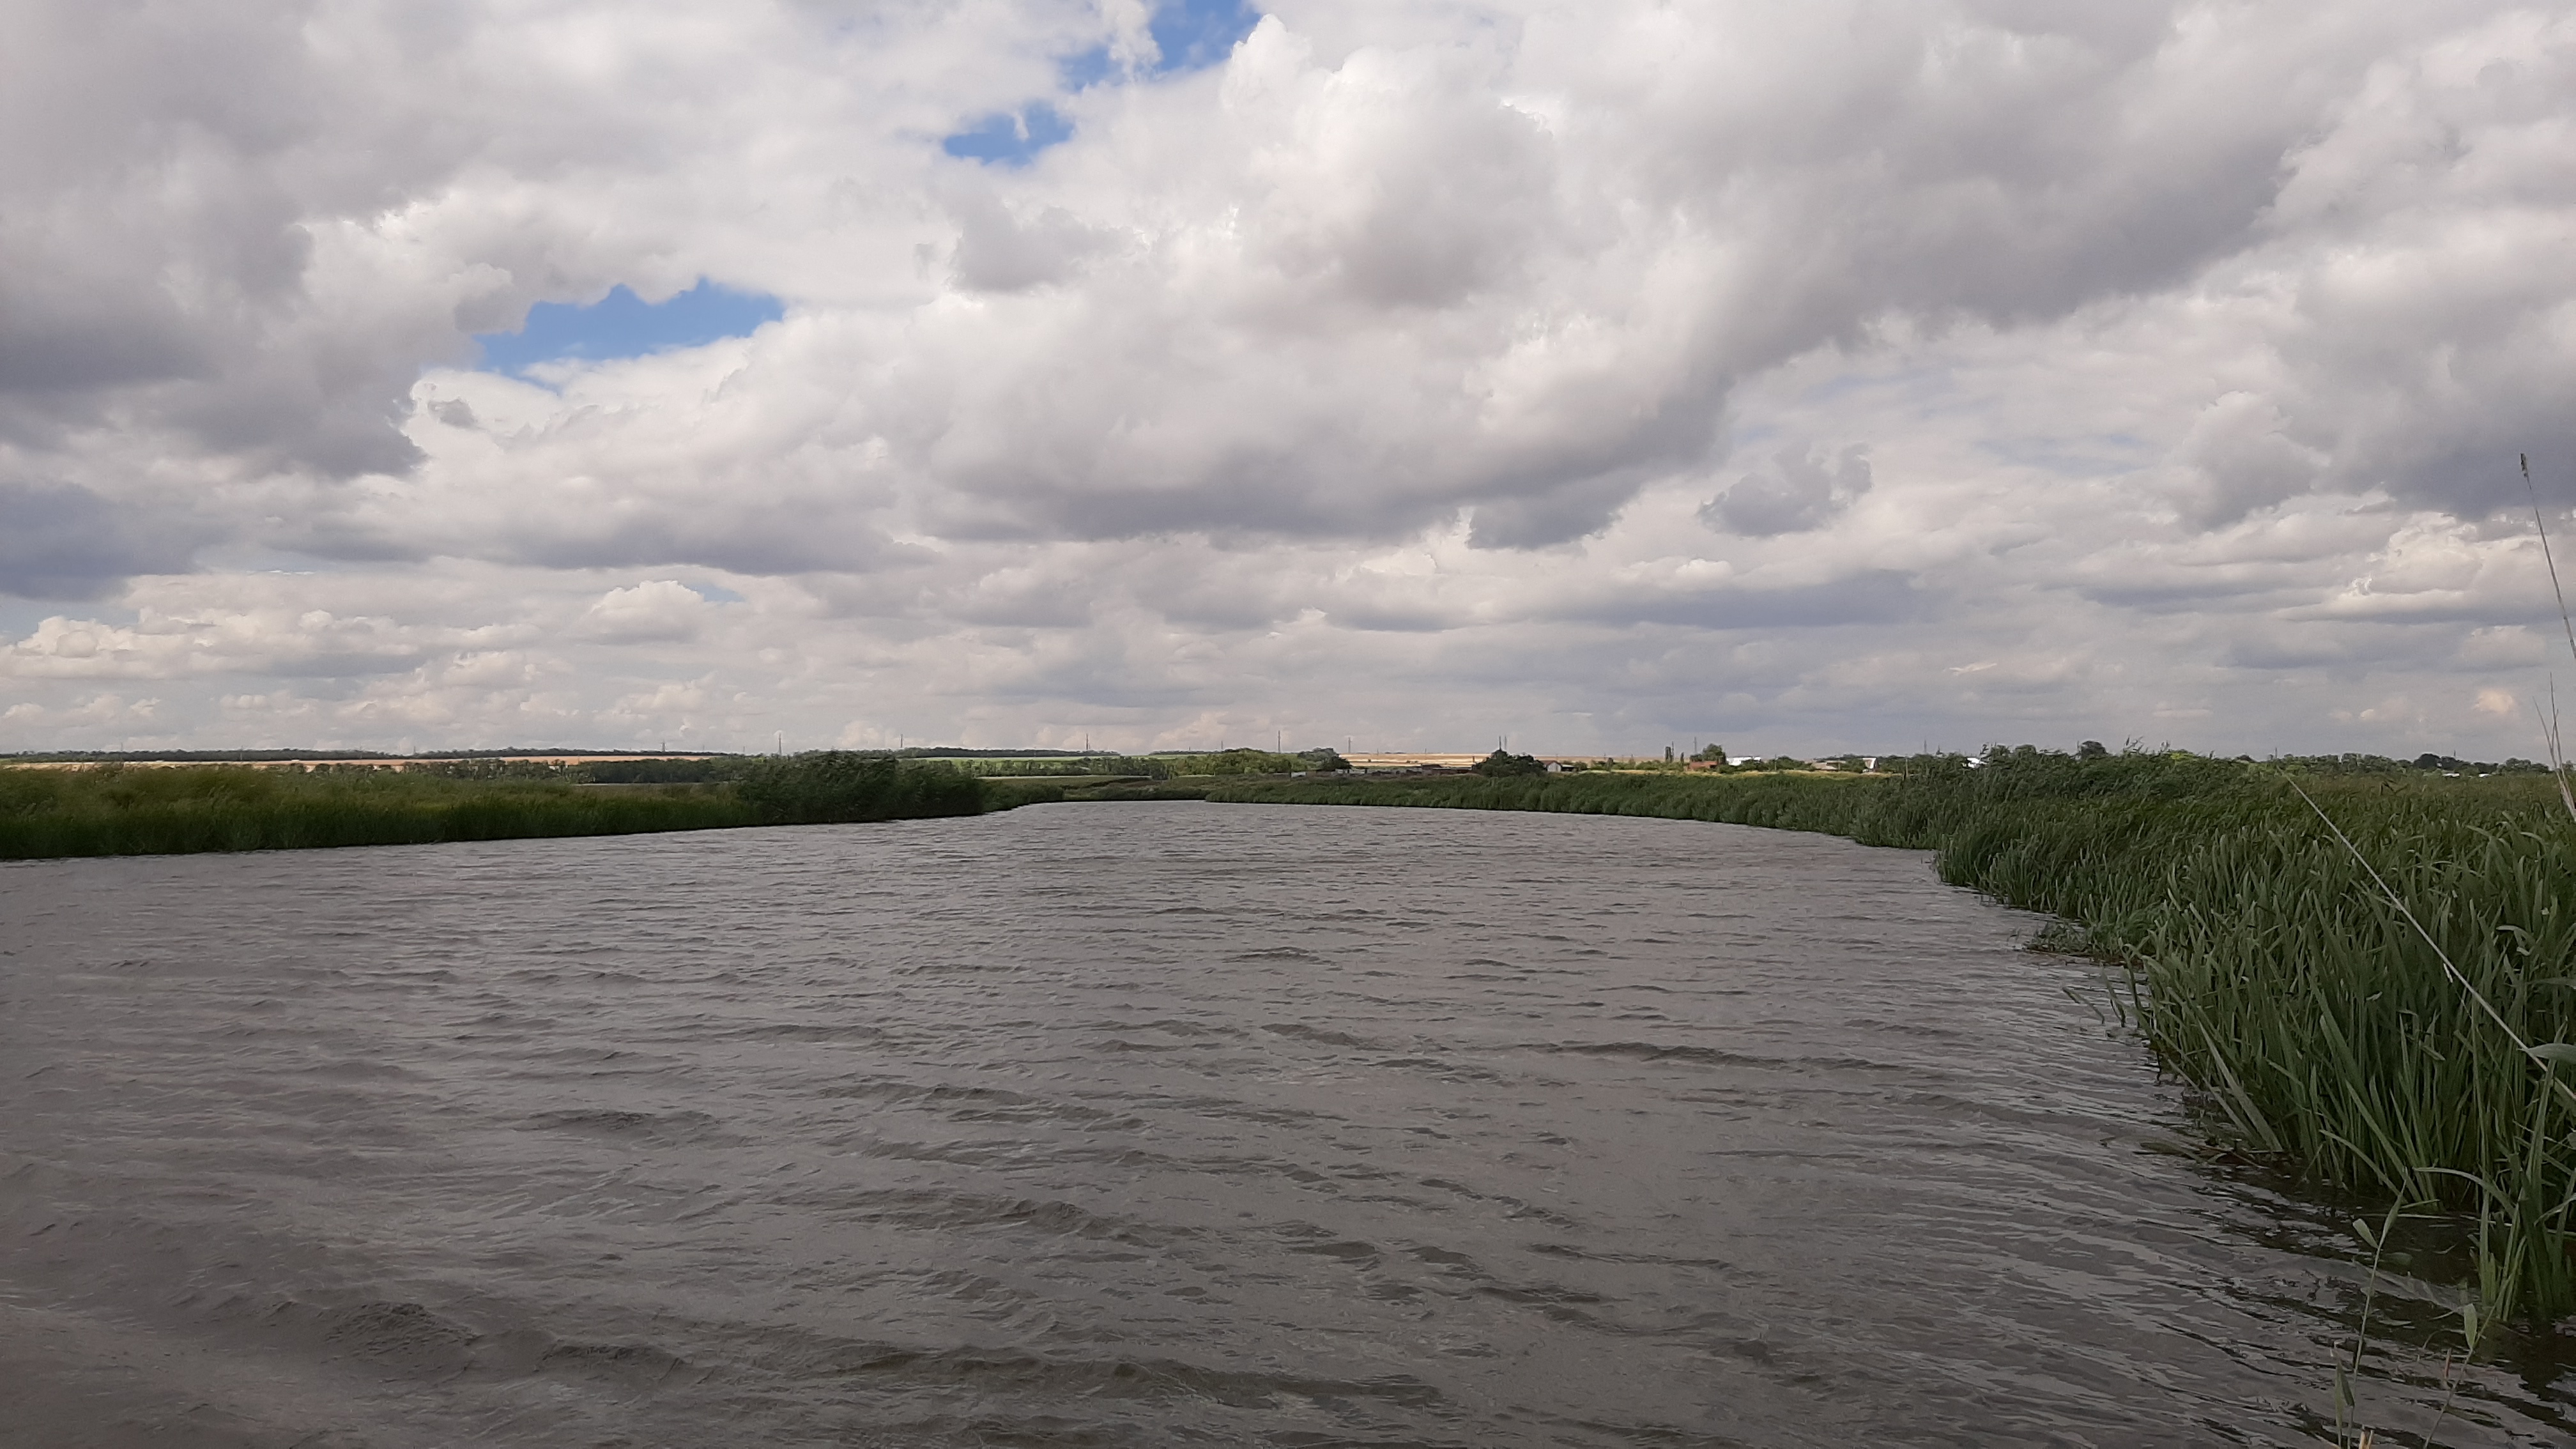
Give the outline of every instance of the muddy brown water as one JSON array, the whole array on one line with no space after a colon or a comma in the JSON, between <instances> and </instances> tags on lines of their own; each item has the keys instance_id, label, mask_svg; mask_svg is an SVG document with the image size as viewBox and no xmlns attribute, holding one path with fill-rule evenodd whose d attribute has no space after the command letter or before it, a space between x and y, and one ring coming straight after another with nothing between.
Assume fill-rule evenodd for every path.
<instances>
[{"instance_id":1,"label":"muddy brown water","mask_svg":"<svg viewBox=\"0 0 2576 1449\"><path fill-rule=\"evenodd\" d=\"M2021 948L2038 922L1937 882L1927 857L1816 837L1665 820L1172 803L1036 807L986 819L565 841L0 866L0 1444L57 1446L1344 1445L1532 1446L2162 1445L2318 1443L2364 1281L2336 1215L2195 1160L2183 1102L2101 1016L2095 967ZM2360 1395L2365 1420L2460 1445L2568 1443L2571 1386L2540 1350L2461 1370L2445 1413L2436 1290L2397 1281Z\"/></svg>"}]
</instances>

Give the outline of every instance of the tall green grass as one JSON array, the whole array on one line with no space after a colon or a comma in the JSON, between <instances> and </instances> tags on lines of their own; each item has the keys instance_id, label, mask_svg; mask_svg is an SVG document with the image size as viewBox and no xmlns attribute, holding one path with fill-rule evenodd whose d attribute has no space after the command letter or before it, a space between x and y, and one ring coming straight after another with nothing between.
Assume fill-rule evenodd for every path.
<instances>
[{"instance_id":1,"label":"tall green grass","mask_svg":"<svg viewBox=\"0 0 2576 1449\"><path fill-rule=\"evenodd\" d=\"M2475 1262L2477 1319L2548 1325L2576 1310L2576 1051L2549 1050L2576 1037L2576 842L2548 774L2475 779L2342 777L2200 758L2135 753L2091 761L2027 750L1965 761L1925 762L1903 777L1584 775L1527 780L1244 783L1210 791L1220 801L1432 806L1661 816L1827 832L1869 843L1935 849L1942 878L2078 923L2086 948L2126 968L2134 1022L2162 1062L2197 1089L2214 1131L2331 1192L2387 1203L2431 1203L2450 1214ZM2351 839L2338 843L2319 810Z\"/></svg>"},{"instance_id":2,"label":"tall green grass","mask_svg":"<svg viewBox=\"0 0 2576 1449\"><path fill-rule=\"evenodd\" d=\"M979 782L943 766L830 751L742 762L728 783L590 789L557 775L470 778L449 770L306 770L218 766L163 768L0 769L0 859L303 848L612 834L973 814L1019 802L989 794Z\"/></svg>"}]
</instances>

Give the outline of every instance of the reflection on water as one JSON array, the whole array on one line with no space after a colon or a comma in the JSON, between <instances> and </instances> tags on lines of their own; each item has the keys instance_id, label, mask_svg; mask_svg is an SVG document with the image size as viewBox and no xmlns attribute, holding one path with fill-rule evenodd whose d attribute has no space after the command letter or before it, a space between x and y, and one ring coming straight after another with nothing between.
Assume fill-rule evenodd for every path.
<instances>
[{"instance_id":1,"label":"reflection on water","mask_svg":"<svg viewBox=\"0 0 2576 1449\"><path fill-rule=\"evenodd\" d=\"M2333 1221L2176 1156L2178 1101L2082 1001L2091 968L2015 948L2033 921L1936 883L1925 857L1815 837L1642 819L1154 804L1040 807L988 819L615 839L0 867L0 1358L0 1441L104 1445L2117 1445L2315 1442L2362 1279ZM2435 1436L2447 1444L2563 1443L2569 1397L2552 1364L2478 1366ZM2392 1340L2362 1398L2380 1425L2431 1425L2442 1363Z\"/></svg>"}]
</instances>

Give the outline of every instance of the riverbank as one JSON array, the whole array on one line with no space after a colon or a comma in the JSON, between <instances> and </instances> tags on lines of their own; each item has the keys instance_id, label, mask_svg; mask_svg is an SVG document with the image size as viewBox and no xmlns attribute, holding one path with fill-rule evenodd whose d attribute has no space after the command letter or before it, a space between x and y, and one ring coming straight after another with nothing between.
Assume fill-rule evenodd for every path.
<instances>
[{"instance_id":1,"label":"riverbank","mask_svg":"<svg viewBox=\"0 0 2576 1449\"><path fill-rule=\"evenodd\" d=\"M2227 1147L2294 1172L2314 1189L2432 1217L2432 1238L2464 1249L2474 1263L2470 1337L2505 1319L2540 1328L2575 1313L2576 1069L2548 1049L2576 1037L2576 838L2548 776L2340 775L2193 757L2135 754L2090 760L2027 750L1885 777L1789 773L1719 777L1598 774L1526 779L1246 782L1208 788L1217 801L1524 810L1685 818L1838 834L1864 843L1935 850L1942 879L2072 923L2056 943L2116 962L2128 981L2125 1006L2161 1061L2197 1091L2213 1133Z\"/></svg>"},{"instance_id":2,"label":"riverbank","mask_svg":"<svg viewBox=\"0 0 2576 1449\"><path fill-rule=\"evenodd\" d=\"M498 774L442 769L267 769L244 766L96 767L0 771L0 859L292 849L619 834L968 815L1025 803L1018 793L993 788L944 766L831 751L790 757L744 759L698 780L594 782L581 772L529 770Z\"/></svg>"}]
</instances>

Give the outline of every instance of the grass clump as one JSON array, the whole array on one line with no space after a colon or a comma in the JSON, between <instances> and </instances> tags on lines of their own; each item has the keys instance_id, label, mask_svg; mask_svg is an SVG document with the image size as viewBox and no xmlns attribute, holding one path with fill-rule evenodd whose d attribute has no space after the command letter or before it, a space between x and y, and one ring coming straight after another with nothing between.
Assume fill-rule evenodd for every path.
<instances>
[{"instance_id":1,"label":"grass clump","mask_svg":"<svg viewBox=\"0 0 2576 1449\"><path fill-rule=\"evenodd\" d=\"M1982 757L1913 759L1898 776L1587 774L1541 778L1245 783L1212 789L1218 800L1430 806L1659 816L1827 832L1869 843L1935 850L1943 879L2067 919L2085 948L2127 968L2135 1024L2162 1062L2197 1089L2216 1132L2325 1190L2390 1203L2429 1203L2450 1216L2476 1265L2476 1321L2550 1325L2576 1309L2576 955L2576 841L2547 772L2449 778L2438 772L2325 772L2310 762L2257 763L2138 751L2085 758L2023 748Z\"/></svg>"}]
</instances>

